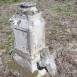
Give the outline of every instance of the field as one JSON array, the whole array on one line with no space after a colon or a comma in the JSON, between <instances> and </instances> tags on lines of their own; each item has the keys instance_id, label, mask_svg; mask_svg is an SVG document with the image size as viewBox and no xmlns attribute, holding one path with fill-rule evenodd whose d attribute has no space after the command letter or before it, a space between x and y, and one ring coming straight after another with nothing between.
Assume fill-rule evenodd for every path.
<instances>
[{"instance_id":1,"label":"field","mask_svg":"<svg viewBox=\"0 0 77 77\"><path fill-rule=\"evenodd\" d=\"M16 13L17 9L17 8L14 4L18 2L23 2L23 1L27 2L29 1L33 1L37 2L37 9L38 7L39 11L42 11L44 19L45 19L46 23L46 32L45 30L46 38L46 44L49 48L52 54L54 51L56 55L56 59L55 59L57 67L58 72L56 76L54 77L77 77L77 1L75 0L1 0L0 3L0 77L27 77L27 73L24 72L22 72L26 70L21 68L23 67L19 67L16 63L13 62L11 55L12 56L14 44L13 41L14 43L13 31L12 33L11 25L8 20L9 20L10 17ZM33 77L35 77L34 74ZM50 76L45 76L48 77ZM21 71L18 71L19 70Z\"/></svg>"}]
</instances>

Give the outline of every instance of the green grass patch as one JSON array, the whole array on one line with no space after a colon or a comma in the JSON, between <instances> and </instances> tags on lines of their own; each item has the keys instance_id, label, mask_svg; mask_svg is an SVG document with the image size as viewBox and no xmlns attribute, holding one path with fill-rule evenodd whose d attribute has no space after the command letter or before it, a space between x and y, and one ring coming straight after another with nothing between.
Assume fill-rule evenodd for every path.
<instances>
[{"instance_id":1,"label":"green grass patch","mask_svg":"<svg viewBox=\"0 0 77 77\"><path fill-rule=\"evenodd\" d=\"M0 3L15 3L16 2L20 0L0 0Z\"/></svg>"},{"instance_id":2,"label":"green grass patch","mask_svg":"<svg viewBox=\"0 0 77 77\"><path fill-rule=\"evenodd\" d=\"M0 20L0 24L5 22L4 21L4 20L1 16Z\"/></svg>"},{"instance_id":3,"label":"green grass patch","mask_svg":"<svg viewBox=\"0 0 77 77\"><path fill-rule=\"evenodd\" d=\"M57 12L61 12L62 10L61 6L56 4L57 5L54 5L52 9L53 9L53 11Z\"/></svg>"},{"instance_id":4,"label":"green grass patch","mask_svg":"<svg viewBox=\"0 0 77 77\"><path fill-rule=\"evenodd\" d=\"M67 5L69 6L64 7L63 12L67 13L71 13L71 15L74 11L72 7L73 6Z\"/></svg>"},{"instance_id":5,"label":"green grass patch","mask_svg":"<svg viewBox=\"0 0 77 77\"><path fill-rule=\"evenodd\" d=\"M14 45L14 39L12 31L11 33L8 33L8 42L6 48L6 53L10 55L12 54Z\"/></svg>"},{"instance_id":6,"label":"green grass patch","mask_svg":"<svg viewBox=\"0 0 77 77\"><path fill-rule=\"evenodd\" d=\"M12 34L9 35L8 47L7 50L8 48L7 53L11 55L13 51L14 42L14 38Z\"/></svg>"},{"instance_id":7,"label":"green grass patch","mask_svg":"<svg viewBox=\"0 0 77 77\"><path fill-rule=\"evenodd\" d=\"M39 76L42 77L44 77L44 75Z\"/></svg>"},{"instance_id":8,"label":"green grass patch","mask_svg":"<svg viewBox=\"0 0 77 77\"><path fill-rule=\"evenodd\" d=\"M0 44L0 49L4 49L5 48L5 44Z\"/></svg>"},{"instance_id":9,"label":"green grass patch","mask_svg":"<svg viewBox=\"0 0 77 77\"><path fill-rule=\"evenodd\" d=\"M4 29L3 28L2 24L1 26L0 24L0 30Z\"/></svg>"},{"instance_id":10,"label":"green grass patch","mask_svg":"<svg viewBox=\"0 0 77 77\"><path fill-rule=\"evenodd\" d=\"M64 0L64 2L70 2L72 0Z\"/></svg>"},{"instance_id":11,"label":"green grass patch","mask_svg":"<svg viewBox=\"0 0 77 77\"><path fill-rule=\"evenodd\" d=\"M7 30L6 33L7 35L11 35L12 33L12 31L11 30Z\"/></svg>"},{"instance_id":12,"label":"green grass patch","mask_svg":"<svg viewBox=\"0 0 77 77\"><path fill-rule=\"evenodd\" d=\"M13 70L13 71L17 70L17 65L11 58L11 60L7 62L8 68Z\"/></svg>"},{"instance_id":13,"label":"green grass patch","mask_svg":"<svg viewBox=\"0 0 77 77\"><path fill-rule=\"evenodd\" d=\"M66 14L73 14L74 12L74 8L70 5L63 6L61 5L57 5L57 4L53 6L52 9L54 11L61 14L61 13Z\"/></svg>"}]
</instances>

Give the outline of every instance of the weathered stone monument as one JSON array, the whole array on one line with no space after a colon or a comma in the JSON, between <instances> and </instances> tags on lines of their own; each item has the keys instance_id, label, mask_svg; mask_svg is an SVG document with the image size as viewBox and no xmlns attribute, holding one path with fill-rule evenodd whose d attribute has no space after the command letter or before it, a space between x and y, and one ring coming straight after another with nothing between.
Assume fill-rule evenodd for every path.
<instances>
[{"instance_id":1,"label":"weathered stone monument","mask_svg":"<svg viewBox=\"0 0 77 77\"><path fill-rule=\"evenodd\" d=\"M27 3L24 2L24 3L19 4L19 8L17 8L21 11L17 14L13 15L10 19L11 22L12 20L12 23L11 23L14 34L15 39L14 42L14 49L13 58L18 64L24 68L26 68L33 73L35 71L43 70L43 69L48 72L50 73L50 75L54 76L56 73L56 67L54 59L54 56L50 54L49 50L45 45L45 22L42 16L42 13L37 10L36 5L36 4L31 2Z\"/></svg>"}]
</instances>

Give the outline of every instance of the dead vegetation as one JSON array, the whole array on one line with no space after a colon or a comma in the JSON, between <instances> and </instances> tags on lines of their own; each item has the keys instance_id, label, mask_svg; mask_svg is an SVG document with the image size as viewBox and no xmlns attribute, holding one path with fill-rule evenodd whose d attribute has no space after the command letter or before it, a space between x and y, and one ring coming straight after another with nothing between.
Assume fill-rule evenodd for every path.
<instances>
[{"instance_id":1,"label":"dead vegetation","mask_svg":"<svg viewBox=\"0 0 77 77\"><path fill-rule=\"evenodd\" d=\"M46 45L50 48L52 52L56 52L56 62L58 70L58 75L57 73L56 77L77 77L77 7L76 3L77 4L75 0L47 0L49 1L45 0L38 0L37 6L39 10L41 10L43 13L43 15L46 21ZM8 62L10 61L10 57L9 56L13 51L13 40L14 40L11 28L10 27L10 23L9 25L8 20L15 12L16 11L13 5L12 4L8 4L8 2L11 0L0 0L3 1L0 5L0 57L1 55L0 60L1 60L0 63L0 76L3 77L14 77L16 76L11 73L7 71L10 69L12 69L11 67L13 67L14 67L14 63L12 66L12 62ZM1 70L3 69L4 67L6 71ZM22 68L20 72L22 73ZM8 76L5 74L6 72L8 75ZM32 1L30 0L25 0L28 1ZM13 1L16 2L16 1L17 0ZM15 72L13 71L12 71L13 73ZM11 66L10 68L10 64ZM4 57L6 58L3 58ZM7 76L4 76L5 75Z\"/></svg>"}]
</instances>

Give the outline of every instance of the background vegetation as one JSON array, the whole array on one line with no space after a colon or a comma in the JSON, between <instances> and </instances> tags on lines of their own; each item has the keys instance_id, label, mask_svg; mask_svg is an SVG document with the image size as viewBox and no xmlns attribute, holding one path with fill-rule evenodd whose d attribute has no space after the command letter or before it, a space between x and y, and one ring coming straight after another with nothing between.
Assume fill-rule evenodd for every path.
<instances>
[{"instance_id":1,"label":"background vegetation","mask_svg":"<svg viewBox=\"0 0 77 77\"><path fill-rule=\"evenodd\" d=\"M0 0L1 3L13 3L19 1L17 0Z\"/></svg>"}]
</instances>

